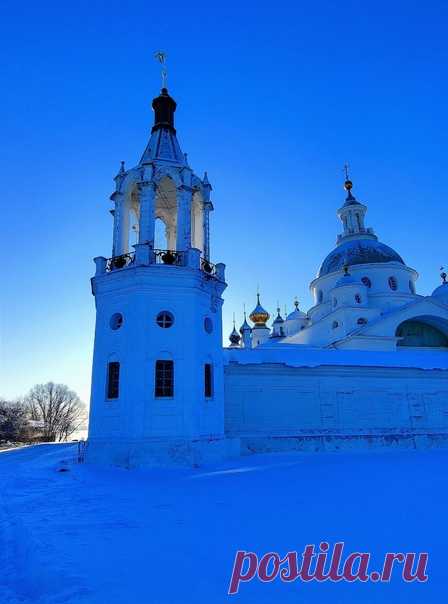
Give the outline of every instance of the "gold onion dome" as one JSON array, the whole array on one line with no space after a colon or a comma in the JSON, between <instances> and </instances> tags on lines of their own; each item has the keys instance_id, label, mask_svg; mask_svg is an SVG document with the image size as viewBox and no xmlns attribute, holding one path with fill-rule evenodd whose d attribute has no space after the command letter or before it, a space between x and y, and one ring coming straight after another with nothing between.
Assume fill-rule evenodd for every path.
<instances>
[{"instance_id":1,"label":"gold onion dome","mask_svg":"<svg viewBox=\"0 0 448 604\"><path fill-rule=\"evenodd\" d=\"M352 180L346 179L344 183L344 188L347 192L351 190L353 186Z\"/></svg>"},{"instance_id":2,"label":"gold onion dome","mask_svg":"<svg viewBox=\"0 0 448 604\"><path fill-rule=\"evenodd\" d=\"M250 320L258 326L265 326L270 317L269 313L261 306L260 300L260 296L261 295L257 294L257 305L254 309L249 316Z\"/></svg>"}]
</instances>

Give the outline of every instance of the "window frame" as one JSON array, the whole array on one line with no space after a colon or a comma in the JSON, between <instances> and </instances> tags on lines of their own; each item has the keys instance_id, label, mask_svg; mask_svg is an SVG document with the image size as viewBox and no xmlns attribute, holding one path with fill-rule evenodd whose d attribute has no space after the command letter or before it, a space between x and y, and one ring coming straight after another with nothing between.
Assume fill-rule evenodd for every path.
<instances>
[{"instance_id":1,"label":"window frame","mask_svg":"<svg viewBox=\"0 0 448 604\"><path fill-rule=\"evenodd\" d=\"M112 314L109 321L109 325L111 329L111 330L116 331L120 329L123 325L124 321L123 313L117 312Z\"/></svg>"},{"instance_id":2,"label":"window frame","mask_svg":"<svg viewBox=\"0 0 448 604\"><path fill-rule=\"evenodd\" d=\"M391 291L397 291L398 289L398 282L397 278L393 275L388 278L388 284Z\"/></svg>"},{"instance_id":3,"label":"window frame","mask_svg":"<svg viewBox=\"0 0 448 604\"><path fill-rule=\"evenodd\" d=\"M175 319L174 315L170 311L164 310L157 312L156 318L155 320L157 325L162 329L167 329L171 328L174 324L175 323ZM167 325L164 319L169 318L170 321Z\"/></svg>"},{"instance_id":4,"label":"window frame","mask_svg":"<svg viewBox=\"0 0 448 604\"><path fill-rule=\"evenodd\" d=\"M120 395L120 369L121 369L119 361L109 361L107 365L106 388L106 400L117 400Z\"/></svg>"},{"instance_id":5,"label":"window frame","mask_svg":"<svg viewBox=\"0 0 448 604\"><path fill-rule=\"evenodd\" d=\"M154 367L154 397L158 399L170 399L174 398L174 361L169 359L156 359Z\"/></svg>"},{"instance_id":6,"label":"window frame","mask_svg":"<svg viewBox=\"0 0 448 604\"><path fill-rule=\"evenodd\" d=\"M361 279L361 281L367 288L371 288L372 287L372 283L370 278L368 276L363 276Z\"/></svg>"},{"instance_id":7,"label":"window frame","mask_svg":"<svg viewBox=\"0 0 448 604\"><path fill-rule=\"evenodd\" d=\"M212 399L214 395L214 377L213 364L209 362L204 364L204 397L207 399Z\"/></svg>"}]
</instances>

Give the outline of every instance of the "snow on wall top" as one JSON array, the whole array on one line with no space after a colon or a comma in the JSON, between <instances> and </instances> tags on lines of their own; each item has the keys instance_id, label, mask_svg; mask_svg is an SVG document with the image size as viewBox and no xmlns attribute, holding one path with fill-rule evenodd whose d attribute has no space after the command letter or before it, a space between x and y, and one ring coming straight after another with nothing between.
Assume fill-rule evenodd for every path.
<instances>
[{"instance_id":1,"label":"snow on wall top","mask_svg":"<svg viewBox=\"0 0 448 604\"><path fill-rule=\"evenodd\" d=\"M448 352L440 351L374 351L321 349L302 345L297 346L278 344L274 347L263 346L252 349L224 349L224 363L227 365L231 363L245 364L282 364L293 367L342 366L381 367L414 368L428 370L436 369L441 370L448 370Z\"/></svg>"}]
</instances>

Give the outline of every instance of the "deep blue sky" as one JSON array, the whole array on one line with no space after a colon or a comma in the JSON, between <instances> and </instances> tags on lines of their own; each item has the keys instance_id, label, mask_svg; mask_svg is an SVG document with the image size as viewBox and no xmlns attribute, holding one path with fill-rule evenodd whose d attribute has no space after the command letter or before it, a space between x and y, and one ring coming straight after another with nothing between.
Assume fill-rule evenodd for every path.
<instances>
[{"instance_id":1,"label":"deep blue sky","mask_svg":"<svg viewBox=\"0 0 448 604\"><path fill-rule=\"evenodd\" d=\"M395 248L420 274L419 293L430 293L438 283L438 266L448 263L447 240L447 46L448 6L444 1L306 2L100 2L3 2L0 36L2 63L0 105L2 196L5 227L2 231L3 267L2 313L5 374L1 379L0 395L19 396L35 383L50 380L64 382L88 399L95 304L89 287L94 255L110 255L112 229L109 198L120 159L133 166L147 143L152 117L150 101L159 92L159 68L151 56L162 47L169 54L169 90L179 103L176 119L180 143L198 175L206 169L212 182L215 208L212 225L212 260L226 262L229 287L225 295L225 335L230 329L233 310L240 321L243 301L251 311L259 283L263 304L273 313L277 300L291 308L295 294L309 308L308 285L326 254L331 250L340 227L335 212L344 199L342 165L349 160L356 197L368 204L367 225L375 228L381 240Z\"/></svg>"}]
</instances>

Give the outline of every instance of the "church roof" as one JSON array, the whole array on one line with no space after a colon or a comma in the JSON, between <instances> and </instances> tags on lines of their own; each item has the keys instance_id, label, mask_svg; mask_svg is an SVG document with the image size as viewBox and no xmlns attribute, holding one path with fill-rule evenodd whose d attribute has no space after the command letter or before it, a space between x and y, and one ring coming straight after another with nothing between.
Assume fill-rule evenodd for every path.
<instances>
[{"instance_id":1,"label":"church roof","mask_svg":"<svg viewBox=\"0 0 448 604\"><path fill-rule=\"evenodd\" d=\"M438 299L444 303L448 303L448 282L444 282L433 291L432 296Z\"/></svg>"},{"instance_id":2,"label":"church roof","mask_svg":"<svg viewBox=\"0 0 448 604\"><path fill-rule=\"evenodd\" d=\"M144 152L140 161L140 165L156 160L169 161L170 163L175 162L182 165L186 165L185 157L181 149L175 133L169 129L158 129L152 133L150 140Z\"/></svg>"},{"instance_id":3,"label":"church roof","mask_svg":"<svg viewBox=\"0 0 448 604\"><path fill-rule=\"evenodd\" d=\"M378 241L370 239L355 239L342 243L329 253L323 262L319 270L318 278L334 272L341 270L346 263L350 265L395 262L405 264L400 255L388 246Z\"/></svg>"}]
</instances>

